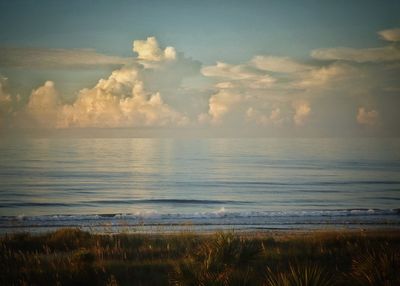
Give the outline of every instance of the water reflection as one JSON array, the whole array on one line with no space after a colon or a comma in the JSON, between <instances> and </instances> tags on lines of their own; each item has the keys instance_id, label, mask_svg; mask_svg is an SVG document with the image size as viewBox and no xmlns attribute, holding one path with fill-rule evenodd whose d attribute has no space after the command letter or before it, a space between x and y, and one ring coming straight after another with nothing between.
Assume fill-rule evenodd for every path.
<instances>
[{"instance_id":1,"label":"water reflection","mask_svg":"<svg viewBox=\"0 0 400 286\"><path fill-rule=\"evenodd\" d=\"M198 213L220 210L246 212L272 210L277 211L288 210L375 208L382 209L397 208L400 197L400 139L197 139L106 138L86 139L73 138L67 139L31 139L17 141L7 140L0 141L0 215L45 214L133 213L144 211L163 213Z\"/></svg>"}]
</instances>

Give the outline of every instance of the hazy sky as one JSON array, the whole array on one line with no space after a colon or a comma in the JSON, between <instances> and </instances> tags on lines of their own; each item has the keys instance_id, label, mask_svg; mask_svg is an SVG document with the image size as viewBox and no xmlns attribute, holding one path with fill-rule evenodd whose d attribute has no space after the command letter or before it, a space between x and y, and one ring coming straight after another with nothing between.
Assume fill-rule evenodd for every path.
<instances>
[{"instance_id":1,"label":"hazy sky","mask_svg":"<svg viewBox=\"0 0 400 286\"><path fill-rule=\"evenodd\" d=\"M349 136L370 135L400 136L400 104L400 1L53 1L12 1L0 0L0 129L38 128L62 129L83 128L170 128L186 130L207 129L259 135L334 136Z\"/></svg>"}]
</instances>

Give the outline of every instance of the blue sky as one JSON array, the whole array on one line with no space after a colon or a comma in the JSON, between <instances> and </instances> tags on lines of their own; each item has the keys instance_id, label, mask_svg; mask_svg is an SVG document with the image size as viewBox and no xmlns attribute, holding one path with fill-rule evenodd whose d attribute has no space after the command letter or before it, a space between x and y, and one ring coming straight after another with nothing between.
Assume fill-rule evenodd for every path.
<instances>
[{"instance_id":1,"label":"blue sky","mask_svg":"<svg viewBox=\"0 0 400 286\"><path fill-rule=\"evenodd\" d=\"M31 1L6 1L2 0L0 4L1 15L0 44L34 47L61 48L93 48L103 53L127 56L131 54L130 44L133 39L140 39L153 35L164 45L171 43L179 50L206 63L211 63L216 60L243 61L255 54L264 53L302 57L306 57L310 49L337 46L361 47L378 45L379 41L371 31L377 31L400 25L400 1L150 1Z\"/></svg>"},{"instance_id":2,"label":"blue sky","mask_svg":"<svg viewBox=\"0 0 400 286\"><path fill-rule=\"evenodd\" d=\"M237 120L246 124L254 119L255 123L269 126L275 116L295 117L297 112L312 115L323 114L309 127L315 134L325 129L324 124L333 130L340 129L341 124L332 124L333 119L327 116L331 111L322 112L325 100L332 107L330 93L350 94L345 100L336 95L333 105L357 114L342 116L354 120L347 134L369 125L375 132L392 133L394 113L390 106L399 102L395 79L398 75L398 45L396 30L400 25L400 1L49 1L1 1L0 3L0 74L3 78L1 88L7 106L2 108L3 122L11 122L10 114L24 113L32 98L33 92L50 80L57 92L57 104L73 104L82 89L93 89L101 78L107 80L112 72L133 62L145 69L135 81L140 79L149 93L160 92L162 100L171 110L185 114L190 126L203 122L216 122L213 112L224 112L220 125L237 125ZM150 37L156 38L156 46L151 47L157 58L157 67L146 62L145 56L132 52L132 41L145 41ZM340 83L346 90L337 91L320 86L329 76L342 77L356 84ZM177 54L174 65L167 57L158 56L170 45ZM282 118L282 126L273 128L292 132L294 127L289 127ZM155 75L174 80L174 84L166 86L165 80L157 81ZM234 103L246 101L246 110L236 110ZM293 71L276 69L279 64L293 67ZM319 78L318 88L310 86L311 78ZM351 78L350 74L365 74L365 78ZM123 99L128 96L124 89L124 94L113 95ZM389 31L390 37L382 36L381 31ZM379 79L376 74L385 74L384 79ZM305 125L305 120L301 119L298 125ZM262 102L255 102L262 97L267 99ZM77 118L72 125L81 123ZM319 109L312 108L316 103ZM162 61L166 66L160 68ZM344 47L351 50L339 50Z\"/></svg>"}]
</instances>

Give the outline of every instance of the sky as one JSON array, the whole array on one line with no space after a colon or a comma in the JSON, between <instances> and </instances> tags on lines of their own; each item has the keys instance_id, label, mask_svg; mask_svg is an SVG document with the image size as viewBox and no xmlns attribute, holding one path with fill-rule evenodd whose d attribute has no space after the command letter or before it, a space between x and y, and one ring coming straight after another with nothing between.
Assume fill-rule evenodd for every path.
<instances>
[{"instance_id":1,"label":"sky","mask_svg":"<svg viewBox=\"0 0 400 286\"><path fill-rule=\"evenodd\" d=\"M225 132L248 136L399 136L400 104L400 1L145 1L108 1L0 0L0 130L14 131L30 129L70 130L97 129L150 129L160 132L167 130Z\"/></svg>"}]
</instances>

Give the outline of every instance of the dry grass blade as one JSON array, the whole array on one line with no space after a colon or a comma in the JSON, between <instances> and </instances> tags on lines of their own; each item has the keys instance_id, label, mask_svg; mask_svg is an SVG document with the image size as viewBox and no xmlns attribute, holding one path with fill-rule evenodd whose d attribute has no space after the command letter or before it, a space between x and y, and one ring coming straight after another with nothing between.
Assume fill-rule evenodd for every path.
<instances>
[{"instance_id":1,"label":"dry grass blade","mask_svg":"<svg viewBox=\"0 0 400 286\"><path fill-rule=\"evenodd\" d=\"M391 249L385 246L377 250L368 250L363 254L353 259L352 266L352 271L351 275L359 285L380 285L389 286L400 285L400 277L399 273L400 269L400 252L395 249Z\"/></svg>"},{"instance_id":2,"label":"dry grass blade","mask_svg":"<svg viewBox=\"0 0 400 286\"><path fill-rule=\"evenodd\" d=\"M290 264L289 271L285 272L275 272L268 268L267 267L266 273L266 277L265 286L330 286L334 285L333 273L328 270L321 267L317 265L305 264L301 264L298 263L294 264Z\"/></svg>"}]
</instances>

